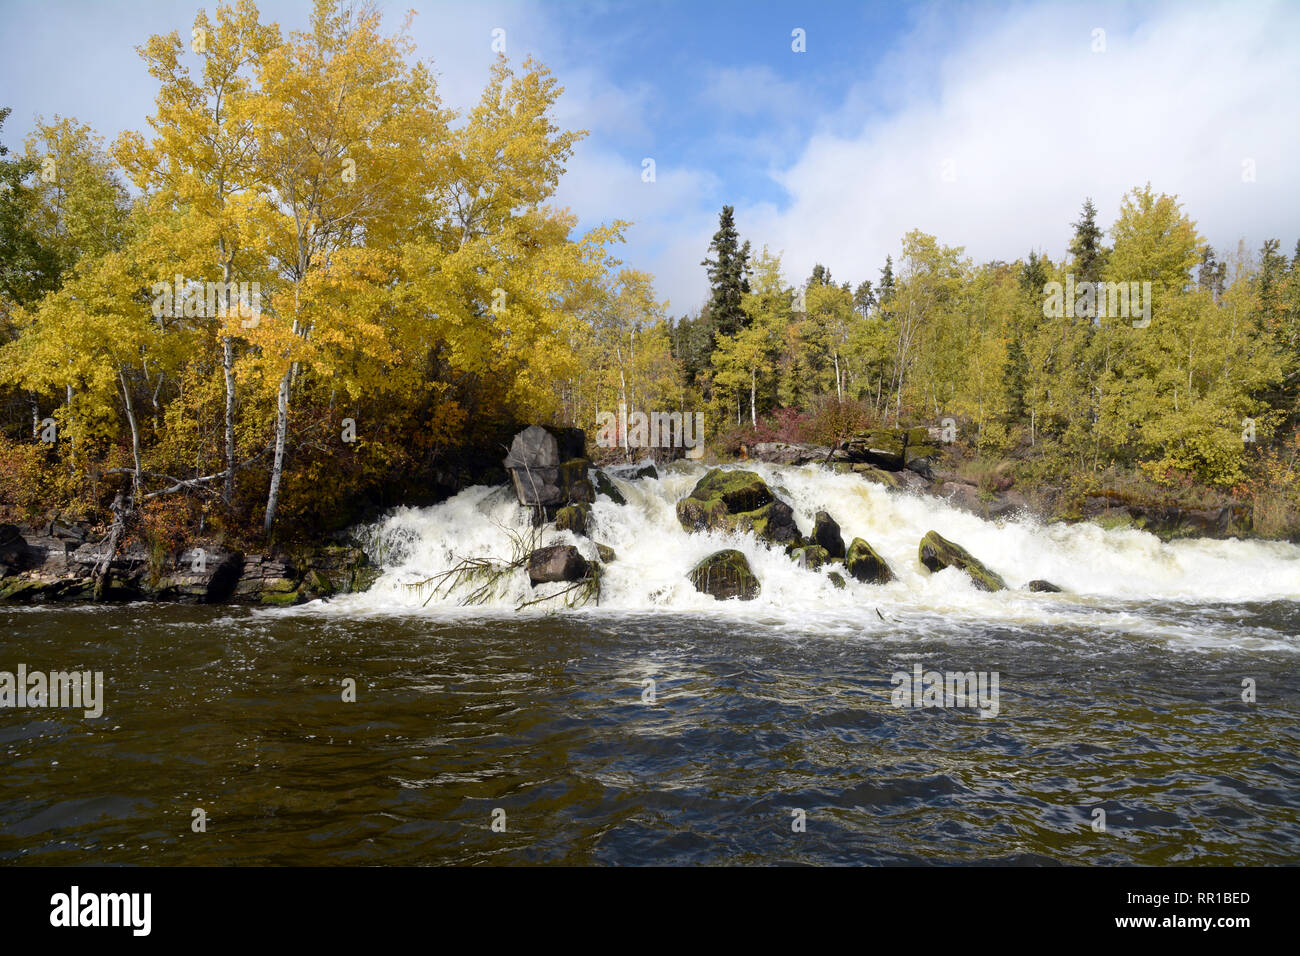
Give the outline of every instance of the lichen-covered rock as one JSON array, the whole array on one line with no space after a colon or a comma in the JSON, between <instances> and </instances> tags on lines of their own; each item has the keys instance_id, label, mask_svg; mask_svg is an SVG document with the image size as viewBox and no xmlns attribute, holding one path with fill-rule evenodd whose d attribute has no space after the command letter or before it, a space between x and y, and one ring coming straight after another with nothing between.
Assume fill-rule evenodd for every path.
<instances>
[{"instance_id":1,"label":"lichen-covered rock","mask_svg":"<svg viewBox=\"0 0 1300 956\"><path fill-rule=\"evenodd\" d=\"M840 527L825 510L816 512L812 537L813 542L825 549L829 558L844 558L846 551Z\"/></svg>"},{"instance_id":2,"label":"lichen-covered rock","mask_svg":"<svg viewBox=\"0 0 1300 956\"><path fill-rule=\"evenodd\" d=\"M760 584L743 553L732 548L714 553L703 559L689 574L690 581L698 591L712 595L715 599L722 600L737 598L741 600L751 600L757 597L761 589Z\"/></svg>"},{"instance_id":3,"label":"lichen-covered rock","mask_svg":"<svg viewBox=\"0 0 1300 956\"><path fill-rule=\"evenodd\" d=\"M528 570L531 585L535 587L540 583L563 582L574 582L587 577L591 566L574 545L555 545L534 550L529 557Z\"/></svg>"},{"instance_id":4,"label":"lichen-covered rock","mask_svg":"<svg viewBox=\"0 0 1300 956\"><path fill-rule=\"evenodd\" d=\"M920 563L933 573L948 567L954 567L966 572L978 588L988 591L997 591L1007 588L1005 581L959 545L944 538L934 531L930 531L921 540L918 552Z\"/></svg>"},{"instance_id":5,"label":"lichen-covered rock","mask_svg":"<svg viewBox=\"0 0 1300 956\"><path fill-rule=\"evenodd\" d=\"M702 477L689 496L677 503L677 519L687 531L711 530L752 531L757 536L775 544L792 544L800 541L800 535L790 506L776 497L757 473L741 470L725 470L715 468Z\"/></svg>"},{"instance_id":6,"label":"lichen-covered rock","mask_svg":"<svg viewBox=\"0 0 1300 956\"><path fill-rule=\"evenodd\" d=\"M885 561L867 542L860 538L854 538L849 547L844 561L847 572L857 580L867 583L883 584L894 580L894 574Z\"/></svg>"}]
</instances>

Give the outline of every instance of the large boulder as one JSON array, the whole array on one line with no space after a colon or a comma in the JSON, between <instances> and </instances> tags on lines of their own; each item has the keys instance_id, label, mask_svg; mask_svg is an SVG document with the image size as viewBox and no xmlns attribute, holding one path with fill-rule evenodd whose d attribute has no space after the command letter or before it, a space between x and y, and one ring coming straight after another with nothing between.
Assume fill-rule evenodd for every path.
<instances>
[{"instance_id":1,"label":"large boulder","mask_svg":"<svg viewBox=\"0 0 1300 956\"><path fill-rule=\"evenodd\" d=\"M961 546L944 538L934 531L930 531L921 540L918 554L920 563L933 573L948 567L954 567L964 571L969 575L976 587L986 591L995 591L1006 589L1007 585L1003 579L984 565Z\"/></svg>"},{"instance_id":2,"label":"large boulder","mask_svg":"<svg viewBox=\"0 0 1300 956\"><path fill-rule=\"evenodd\" d=\"M854 538L849 547L844 561L846 569L853 578L866 583L884 584L894 580L895 576L885 561L867 542L860 538Z\"/></svg>"},{"instance_id":3,"label":"large boulder","mask_svg":"<svg viewBox=\"0 0 1300 956\"><path fill-rule=\"evenodd\" d=\"M244 554L215 545L188 549L180 553L169 571L152 582L145 590L150 599L188 603L211 603L223 601L233 593L244 570Z\"/></svg>"},{"instance_id":4,"label":"large boulder","mask_svg":"<svg viewBox=\"0 0 1300 956\"><path fill-rule=\"evenodd\" d=\"M699 592L711 594L717 600L736 598L743 600L752 600L757 597L761 589L758 579L754 575L744 554L737 550L729 549L716 552L703 559L689 574L690 581Z\"/></svg>"},{"instance_id":5,"label":"large boulder","mask_svg":"<svg viewBox=\"0 0 1300 956\"><path fill-rule=\"evenodd\" d=\"M939 453L939 447L932 443L928 429L924 427L910 428L882 428L872 429L856 434L840 444L838 451L849 461L865 462L886 470L895 472L903 470L911 460L921 458L930 459Z\"/></svg>"},{"instance_id":6,"label":"large boulder","mask_svg":"<svg viewBox=\"0 0 1300 956\"><path fill-rule=\"evenodd\" d=\"M529 557L528 570L531 585L535 587L540 583L577 581L587 577L591 566L574 545L554 545L534 550Z\"/></svg>"},{"instance_id":7,"label":"large boulder","mask_svg":"<svg viewBox=\"0 0 1300 956\"><path fill-rule=\"evenodd\" d=\"M759 461L781 464L798 465L813 462L825 462L833 452L829 447L787 442L758 442L750 450L750 457Z\"/></svg>"},{"instance_id":8,"label":"large boulder","mask_svg":"<svg viewBox=\"0 0 1300 956\"><path fill-rule=\"evenodd\" d=\"M712 530L737 531L752 531L759 537L772 543L789 545L800 541L800 534L794 520L792 508L773 494L761 477L752 472L741 470L724 470L715 468L702 477L688 497L677 502L677 519L687 531Z\"/></svg>"},{"instance_id":9,"label":"large boulder","mask_svg":"<svg viewBox=\"0 0 1300 956\"><path fill-rule=\"evenodd\" d=\"M565 504L588 503L595 500L595 490L588 476L591 464L585 457L585 443L580 430L565 428L549 429L533 424L516 434L504 462L521 505L538 508L548 513Z\"/></svg>"},{"instance_id":10,"label":"large boulder","mask_svg":"<svg viewBox=\"0 0 1300 956\"><path fill-rule=\"evenodd\" d=\"M825 510L816 512L812 537L813 542L825 549L829 558L844 558L846 551L840 527Z\"/></svg>"}]
</instances>

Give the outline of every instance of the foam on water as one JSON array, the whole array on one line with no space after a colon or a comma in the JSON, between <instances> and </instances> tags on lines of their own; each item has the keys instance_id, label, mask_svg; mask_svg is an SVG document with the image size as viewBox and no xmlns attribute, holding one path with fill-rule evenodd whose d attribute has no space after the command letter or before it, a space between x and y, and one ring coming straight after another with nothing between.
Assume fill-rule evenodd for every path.
<instances>
[{"instance_id":1,"label":"foam on water","mask_svg":"<svg viewBox=\"0 0 1300 956\"><path fill-rule=\"evenodd\" d=\"M1300 599L1300 547L1278 542L1194 539L1166 543L1139 529L1106 530L1092 524L1042 524L1028 517L989 522L933 498L889 490L850 474L837 474L814 466L794 467L749 463L793 509L800 530L809 533L816 510L827 510L840 525L846 544L862 536L888 561L898 580L883 586L852 582L836 590L826 572L801 569L779 548L770 548L750 534L686 533L676 521L675 506L705 471L702 466L678 462L653 479L616 481L628 504L620 507L602 496L592 507L591 537L616 550L618 559L605 565L598 613L668 610L834 631L850 626L859 633L895 633L901 620L913 626L1066 628L1141 636L1191 647L1230 645L1300 651L1297 637L1265 628L1246 628L1231 615L1193 613L1193 606ZM385 570L371 590L329 602L329 613L463 613L464 588L434 595L413 586L469 557L501 560L511 555L511 532L528 533L528 516L508 489L479 486L429 508L398 508L369 530L371 554ZM762 585L757 600L718 602L694 589L685 575L699 560L722 547L742 550ZM918 541L931 529L962 545L1004 578L1013 590L989 594L976 589L964 574L949 569L932 575L917 562ZM561 590L562 584L531 588L525 570L518 570L479 614L511 613L523 602ZM592 541L547 528L543 543L574 543L587 557L597 557ZM1039 577L1063 587L1067 594L1039 594L1018 589Z\"/></svg>"}]
</instances>

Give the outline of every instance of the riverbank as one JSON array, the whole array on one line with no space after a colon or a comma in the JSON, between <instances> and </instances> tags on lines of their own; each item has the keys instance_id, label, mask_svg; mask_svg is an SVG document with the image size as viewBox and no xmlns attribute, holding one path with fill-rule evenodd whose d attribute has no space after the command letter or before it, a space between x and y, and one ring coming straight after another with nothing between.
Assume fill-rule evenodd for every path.
<instances>
[{"instance_id":1,"label":"riverbank","mask_svg":"<svg viewBox=\"0 0 1300 956\"><path fill-rule=\"evenodd\" d=\"M144 601L285 606L366 590L382 573L350 531L335 532L327 541L266 548L231 546L217 539L195 538L170 549L136 532L107 557L107 537L89 523L56 521L0 523L0 602ZM1161 540L1255 538L1250 504L1220 495L1217 500L1180 502L1171 495L1152 497L1149 487L1094 479L1091 485L1025 480L1023 462L982 460L945 444L936 429L920 428L869 430L833 447L787 442L762 442L740 448L738 455L709 455L706 464L730 467L755 463L812 468L847 475L894 492L919 496L991 522L1025 517L1045 526L1086 522L1108 530L1127 528L1148 532ZM556 442L556 474L535 465L529 480L541 478L550 497L543 508L556 530L585 538L590 506L599 494L622 502L614 477L625 482L656 473L654 468L615 463L615 451L595 449L598 462L592 462L580 429L547 429ZM493 464L493 474L468 472L440 498L477 484L499 485L502 470ZM529 571L541 580L572 580L573 568L540 569L540 558ZM578 566L575 554L543 554L544 558ZM520 502L529 500L516 471L510 472Z\"/></svg>"}]
</instances>

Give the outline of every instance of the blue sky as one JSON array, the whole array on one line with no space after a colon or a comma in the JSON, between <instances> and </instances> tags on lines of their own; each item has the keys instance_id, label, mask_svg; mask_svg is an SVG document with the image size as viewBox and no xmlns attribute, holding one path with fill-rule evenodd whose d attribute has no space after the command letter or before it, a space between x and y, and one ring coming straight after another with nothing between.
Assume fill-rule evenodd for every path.
<instances>
[{"instance_id":1,"label":"blue sky","mask_svg":"<svg viewBox=\"0 0 1300 956\"><path fill-rule=\"evenodd\" d=\"M782 253L789 278L800 279L820 260L838 280L872 278L909 228L922 228L979 260L1021 258L1031 247L1061 256L1082 199L1092 195L1108 227L1126 190L1144 183L1179 196L1203 234L1222 252L1277 236L1289 251L1300 233L1300 3L855 3L563 2L379 3L393 31L412 6L417 50L438 71L444 100L458 109L472 105L488 75L493 28L504 28L511 60L537 55L567 89L557 111L564 126L591 130L576 151L556 200L577 212L584 228L617 218L635 221L620 255L628 264L652 271L673 315L697 308L707 292L701 261L722 203L734 204L742 237ZM144 128L156 88L134 50L151 33L188 30L198 3L169 0L0 0L0 104L14 107L3 141L17 147L37 114L76 116L110 140L125 128ZM267 0L263 15L290 30L308 23L308 0ZM656 182L641 182L642 159L656 160ZM805 30L806 52L793 52L791 31Z\"/></svg>"}]
</instances>

